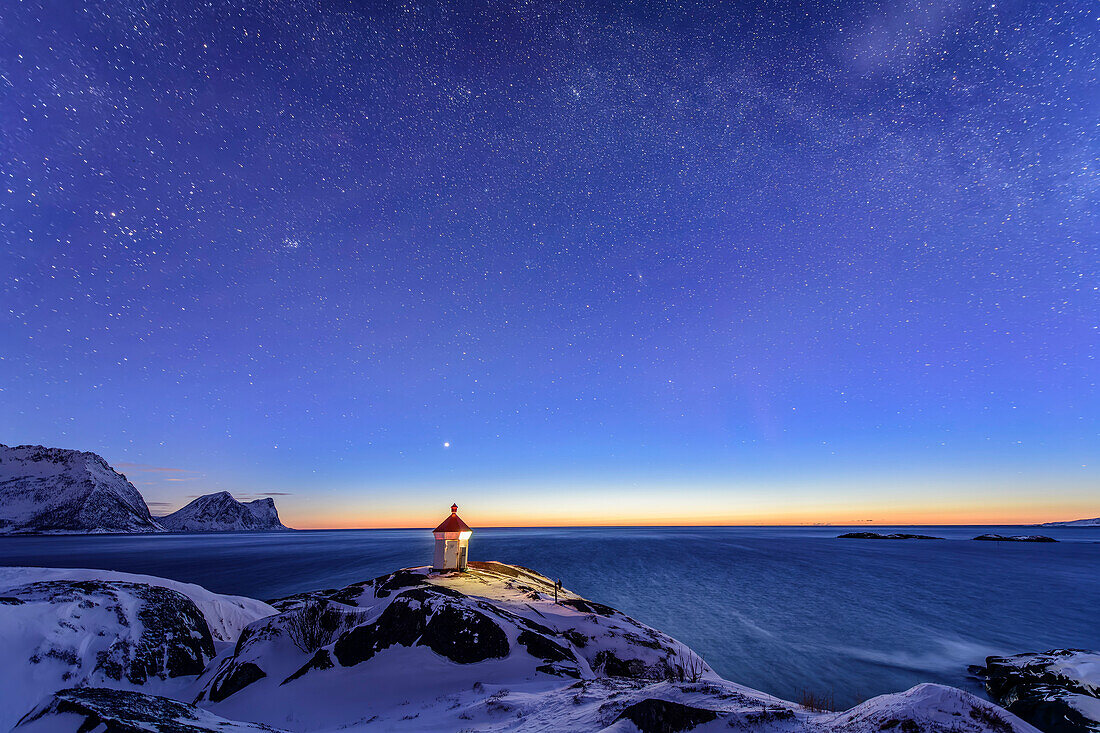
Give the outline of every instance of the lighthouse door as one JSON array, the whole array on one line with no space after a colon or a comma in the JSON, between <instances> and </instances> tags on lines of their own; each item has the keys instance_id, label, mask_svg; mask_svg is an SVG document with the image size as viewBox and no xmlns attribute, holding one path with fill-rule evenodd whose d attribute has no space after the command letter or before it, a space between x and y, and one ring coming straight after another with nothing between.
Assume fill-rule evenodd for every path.
<instances>
[{"instance_id":1,"label":"lighthouse door","mask_svg":"<svg viewBox=\"0 0 1100 733\"><path fill-rule=\"evenodd\" d=\"M459 559L459 542L456 540L446 540L444 558L444 567L448 569L456 568L460 568Z\"/></svg>"}]
</instances>

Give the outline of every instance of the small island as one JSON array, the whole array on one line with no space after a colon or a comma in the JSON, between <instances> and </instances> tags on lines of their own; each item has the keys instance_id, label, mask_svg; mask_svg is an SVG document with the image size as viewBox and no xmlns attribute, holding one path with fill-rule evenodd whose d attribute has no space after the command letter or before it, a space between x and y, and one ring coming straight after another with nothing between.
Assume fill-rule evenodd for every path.
<instances>
[{"instance_id":1,"label":"small island","mask_svg":"<svg viewBox=\"0 0 1100 733\"><path fill-rule=\"evenodd\" d=\"M867 531L844 533L837 538L848 539L882 539L899 540L912 539L927 540L944 539L942 538L928 535L908 533L882 533Z\"/></svg>"},{"instance_id":2,"label":"small island","mask_svg":"<svg viewBox=\"0 0 1100 733\"><path fill-rule=\"evenodd\" d=\"M973 540L986 541L1032 542L1047 543L1057 542L1058 541L1048 536L1036 535L1003 535L990 533L977 536Z\"/></svg>"}]
</instances>

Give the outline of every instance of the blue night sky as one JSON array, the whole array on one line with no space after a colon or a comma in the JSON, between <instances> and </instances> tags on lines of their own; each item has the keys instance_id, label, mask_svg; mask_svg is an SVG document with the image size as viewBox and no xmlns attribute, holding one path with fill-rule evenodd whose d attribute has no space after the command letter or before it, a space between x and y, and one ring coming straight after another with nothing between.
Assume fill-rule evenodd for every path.
<instances>
[{"instance_id":1,"label":"blue night sky","mask_svg":"<svg viewBox=\"0 0 1100 733\"><path fill-rule=\"evenodd\" d=\"M291 526L433 525L455 499L471 523L577 523L1050 520L1100 515L1100 127L1100 27L1094 2L856 2L630 3L98 2L23 0L0 10L0 441L95 450L132 479L158 514L215 489L250 496L273 494Z\"/></svg>"}]
</instances>

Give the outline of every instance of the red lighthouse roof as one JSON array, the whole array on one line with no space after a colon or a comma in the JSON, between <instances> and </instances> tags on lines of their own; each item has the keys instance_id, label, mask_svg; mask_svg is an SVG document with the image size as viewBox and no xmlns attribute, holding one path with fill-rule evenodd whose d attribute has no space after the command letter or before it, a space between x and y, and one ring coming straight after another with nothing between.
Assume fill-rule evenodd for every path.
<instances>
[{"instance_id":1,"label":"red lighthouse roof","mask_svg":"<svg viewBox=\"0 0 1100 733\"><path fill-rule=\"evenodd\" d=\"M457 512L457 504L452 504L451 511L451 515L440 524L433 532L457 532L472 531L469 526L458 517Z\"/></svg>"}]
</instances>

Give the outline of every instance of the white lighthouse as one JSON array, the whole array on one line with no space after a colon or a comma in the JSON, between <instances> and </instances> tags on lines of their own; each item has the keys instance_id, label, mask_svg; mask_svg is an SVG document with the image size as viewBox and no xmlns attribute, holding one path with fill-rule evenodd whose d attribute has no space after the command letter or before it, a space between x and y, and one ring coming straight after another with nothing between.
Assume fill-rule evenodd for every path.
<instances>
[{"instance_id":1,"label":"white lighthouse","mask_svg":"<svg viewBox=\"0 0 1100 733\"><path fill-rule=\"evenodd\" d=\"M457 504L452 504L451 513L434 531L435 543L432 569L437 572L446 571L465 571L467 567L467 560L468 544L472 531L457 515Z\"/></svg>"}]
</instances>

